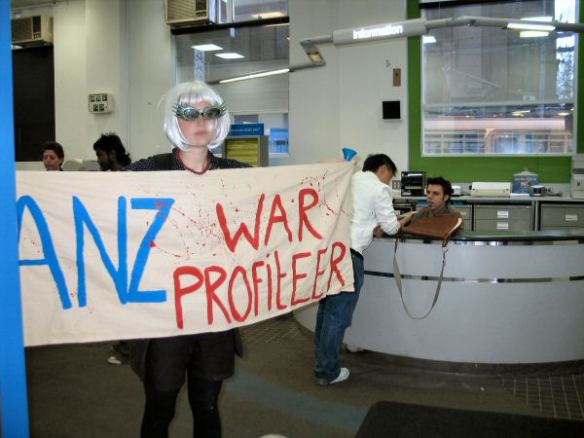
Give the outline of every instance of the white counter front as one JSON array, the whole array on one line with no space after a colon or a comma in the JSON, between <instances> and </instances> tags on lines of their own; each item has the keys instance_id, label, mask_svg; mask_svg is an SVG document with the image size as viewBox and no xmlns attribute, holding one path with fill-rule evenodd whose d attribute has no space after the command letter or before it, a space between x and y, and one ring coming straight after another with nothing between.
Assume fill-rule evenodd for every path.
<instances>
[{"instance_id":1,"label":"white counter front","mask_svg":"<svg viewBox=\"0 0 584 438\"><path fill-rule=\"evenodd\" d=\"M584 359L584 236L575 234L526 233L511 239L469 233L449 243L442 287L436 306L426 319L412 320L404 310L393 275L394 238L376 239L365 253L365 281L353 319L353 326L346 331L345 342L369 350L411 358L456 362L502 364L555 362ZM440 243L409 238L399 244L398 260L402 278L404 299L414 315L424 315L431 305L441 267L442 249ZM310 330L314 329L317 306L313 305L294 312L297 321Z\"/></svg>"}]
</instances>

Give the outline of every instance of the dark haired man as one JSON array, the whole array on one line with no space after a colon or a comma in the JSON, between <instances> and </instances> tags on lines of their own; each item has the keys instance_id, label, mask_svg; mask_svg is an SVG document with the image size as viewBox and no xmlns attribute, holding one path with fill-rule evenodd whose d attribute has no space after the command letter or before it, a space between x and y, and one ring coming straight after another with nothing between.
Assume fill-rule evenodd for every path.
<instances>
[{"instance_id":1,"label":"dark haired man","mask_svg":"<svg viewBox=\"0 0 584 438\"><path fill-rule=\"evenodd\" d=\"M450 182L442 177L437 177L427 179L426 194L427 206L417 211L405 221L413 223L420 218L425 218L437 216L451 215L455 215L462 218L460 212L449 205L450 199L453 192L452 186Z\"/></svg>"},{"instance_id":2,"label":"dark haired man","mask_svg":"<svg viewBox=\"0 0 584 438\"><path fill-rule=\"evenodd\" d=\"M355 292L342 292L324 297L319 303L315 333L316 361L314 372L317 384L324 385L339 383L348 379L350 373L348 369L339 367L339 356L345 331L351 324L352 315L356 305L364 278L363 252L371 243L374 233L379 228L388 234L395 234L400 229L400 224L393 209L389 183L397 169L392 160L385 154L369 155L363 164L363 170L352 176L353 218L351 224L351 256L354 273L354 284Z\"/></svg>"},{"instance_id":3,"label":"dark haired man","mask_svg":"<svg viewBox=\"0 0 584 438\"><path fill-rule=\"evenodd\" d=\"M108 133L106 134L102 134L98 140L94 143L93 148L95 150L98 163L102 171L120 171L131 163L130 155L127 153L119 136L114 133Z\"/></svg>"}]
</instances>

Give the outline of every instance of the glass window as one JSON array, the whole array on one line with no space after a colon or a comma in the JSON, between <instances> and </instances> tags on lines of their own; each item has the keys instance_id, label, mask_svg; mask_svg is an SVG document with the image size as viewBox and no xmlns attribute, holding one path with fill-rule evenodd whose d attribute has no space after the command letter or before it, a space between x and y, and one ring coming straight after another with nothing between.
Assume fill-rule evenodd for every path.
<instances>
[{"instance_id":1,"label":"glass window","mask_svg":"<svg viewBox=\"0 0 584 438\"><path fill-rule=\"evenodd\" d=\"M255 124L259 123L259 116L256 114L252 115L234 115L233 118L233 123L236 124Z\"/></svg>"},{"instance_id":2,"label":"glass window","mask_svg":"<svg viewBox=\"0 0 584 438\"><path fill-rule=\"evenodd\" d=\"M221 79L230 78L257 71L282 69L289 66L289 24L227 28L213 31L179 35L175 36L176 53L177 83L196 79L211 82ZM288 153L287 134L284 141L283 132L288 130L288 100L289 89L288 74L283 74L264 78L243 81L213 86L225 101L236 123L264 123L265 136L274 132L278 139L270 139L270 152L276 154Z\"/></svg>"},{"instance_id":3,"label":"glass window","mask_svg":"<svg viewBox=\"0 0 584 438\"><path fill-rule=\"evenodd\" d=\"M283 1L261 0L233 0L233 22L250 21L260 19L265 19L288 16L288 0Z\"/></svg>"},{"instance_id":4,"label":"glass window","mask_svg":"<svg viewBox=\"0 0 584 438\"><path fill-rule=\"evenodd\" d=\"M217 22L222 23L227 23L249 21L282 17L288 17L288 0L212 0L217 2Z\"/></svg>"},{"instance_id":5,"label":"glass window","mask_svg":"<svg viewBox=\"0 0 584 438\"><path fill-rule=\"evenodd\" d=\"M519 32L487 27L461 27L433 29L423 40L422 60L423 64L423 156L495 154L523 155L528 154L569 154L574 151L575 67L576 36L567 33ZM525 18L544 21L574 22L576 15L576 0L538 0L503 3L489 3L425 9L424 14L426 19L466 16Z\"/></svg>"},{"instance_id":6,"label":"glass window","mask_svg":"<svg viewBox=\"0 0 584 438\"><path fill-rule=\"evenodd\" d=\"M233 115L233 123L237 125L242 124L259 124L263 125L263 134L269 137L269 151L270 155L289 155L288 138L288 114L265 114L237 114Z\"/></svg>"}]
</instances>

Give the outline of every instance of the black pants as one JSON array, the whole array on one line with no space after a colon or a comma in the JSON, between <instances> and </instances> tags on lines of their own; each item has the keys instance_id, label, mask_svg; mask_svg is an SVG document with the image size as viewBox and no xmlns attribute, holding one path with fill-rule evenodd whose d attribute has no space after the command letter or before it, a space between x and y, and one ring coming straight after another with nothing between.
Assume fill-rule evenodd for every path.
<instances>
[{"instance_id":1,"label":"black pants","mask_svg":"<svg viewBox=\"0 0 584 438\"><path fill-rule=\"evenodd\" d=\"M221 389L222 381L212 381L188 377L188 395L193 417L193 438L221 438L221 425L217 402L217 398ZM168 438L168 428L175 414L175 406L178 393L180 389L172 391L156 391L146 386L146 403L141 431L141 438Z\"/></svg>"},{"instance_id":2,"label":"black pants","mask_svg":"<svg viewBox=\"0 0 584 438\"><path fill-rule=\"evenodd\" d=\"M193 437L198 438L221 438L221 425L218 407L218 397L222 384L222 379L208 377L209 372L204 369L210 365L205 359L206 345L188 336L157 339L152 340L148 350L146 361L146 374L144 382L146 401L141 431L141 438L168 438L168 427L174 417L176 401L179 392L184 383L186 374L187 381L189 402L193 416Z\"/></svg>"}]
</instances>

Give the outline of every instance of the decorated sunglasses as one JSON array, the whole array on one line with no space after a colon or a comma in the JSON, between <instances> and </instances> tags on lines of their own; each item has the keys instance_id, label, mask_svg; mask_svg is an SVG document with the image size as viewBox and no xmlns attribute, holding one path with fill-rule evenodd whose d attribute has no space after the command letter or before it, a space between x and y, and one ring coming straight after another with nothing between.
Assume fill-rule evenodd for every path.
<instances>
[{"instance_id":1,"label":"decorated sunglasses","mask_svg":"<svg viewBox=\"0 0 584 438\"><path fill-rule=\"evenodd\" d=\"M173 105L172 109L174 113L177 117L187 121L192 121L196 120L200 116L204 116L210 119L216 119L222 116L226 111L226 105L223 103L219 105L213 106L203 109L199 109L177 103L178 104Z\"/></svg>"}]
</instances>

